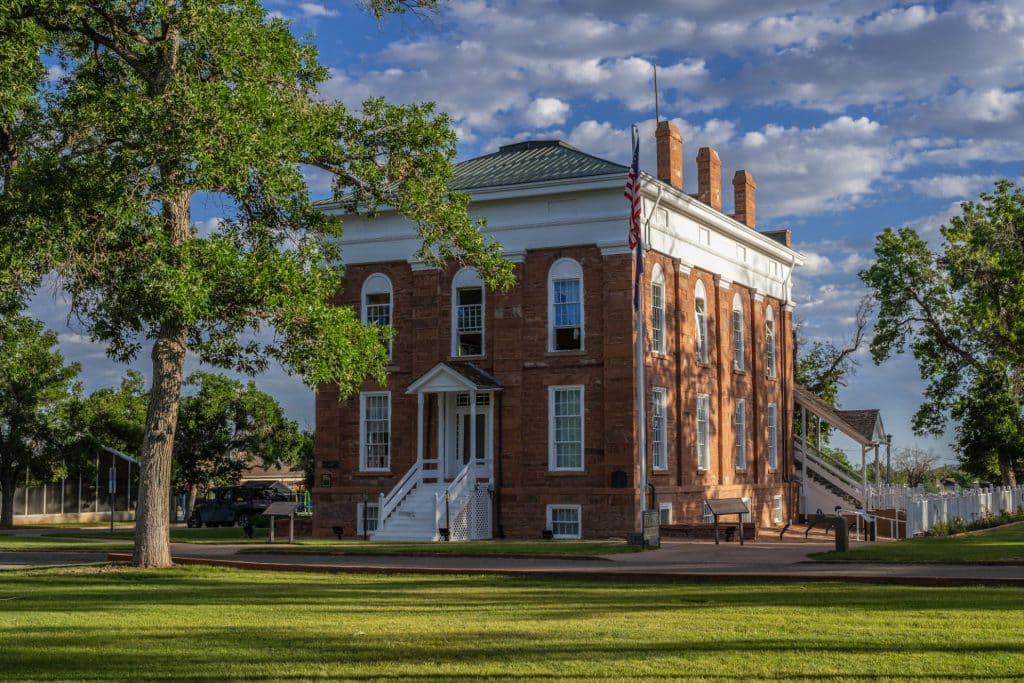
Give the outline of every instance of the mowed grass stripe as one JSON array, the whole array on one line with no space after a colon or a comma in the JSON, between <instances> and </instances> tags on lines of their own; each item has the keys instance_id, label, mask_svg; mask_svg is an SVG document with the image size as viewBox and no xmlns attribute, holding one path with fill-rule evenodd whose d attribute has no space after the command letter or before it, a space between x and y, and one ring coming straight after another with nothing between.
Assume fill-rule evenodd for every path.
<instances>
[{"instance_id":1,"label":"mowed grass stripe","mask_svg":"<svg viewBox=\"0 0 1024 683\"><path fill-rule=\"evenodd\" d=\"M279 680L403 678L413 680L551 679L610 680L669 678L761 679L771 677L818 678L1013 679L1024 673L1024 638L1018 625L1024 590L1012 588L926 588L833 584L742 585L610 583L475 576L453 577L283 574L181 566L161 572L88 569L10 572L0 575L0 678L11 680Z\"/></svg>"}]
</instances>

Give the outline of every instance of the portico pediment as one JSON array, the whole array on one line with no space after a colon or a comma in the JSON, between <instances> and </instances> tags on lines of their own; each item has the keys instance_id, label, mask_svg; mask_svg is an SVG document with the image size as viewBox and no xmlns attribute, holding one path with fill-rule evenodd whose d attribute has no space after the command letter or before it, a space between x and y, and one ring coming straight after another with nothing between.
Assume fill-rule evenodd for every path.
<instances>
[{"instance_id":1,"label":"portico pediment","mask_svg":"<svg viewBox=\"0 0 1024 683\"><path fill-rule=\"evenodd\" d=\"M500 391L502 387L494 377L485 371L469 363L452 363L441 361L409 385L406 394L429 393L465 392L473 391L484 392Z\"/></svg>"}]
</instances>

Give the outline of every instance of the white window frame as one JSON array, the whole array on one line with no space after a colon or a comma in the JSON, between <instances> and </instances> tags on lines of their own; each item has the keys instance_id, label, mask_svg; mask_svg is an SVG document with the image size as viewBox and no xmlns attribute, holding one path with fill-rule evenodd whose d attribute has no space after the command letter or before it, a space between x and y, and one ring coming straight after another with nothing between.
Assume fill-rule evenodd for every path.
<instances>
[{"instance_id":1,"label":"white window frame","mask_svg":"<svg viewBox=\"0 0 1024 683\"><path fill-rule=\"evenodd\" d=\"M668 434L667 423L667 389L662 387L652 387L651 414L652 420L651 431L652 466L655 471L666 471L668 467L668 457L667 438Z\"/></svg>"},{"instance_id":2,"label":"white window frame","mask_svg":"<svg viewBox=\"0 0 1024 683\"><path fill-rule=\"evenodd\" d=\"M732 307L732 325L733 347L733 366L736 371L745 371L745 363L744 312L741 298L738 293L734 295Z\"/></svg>"},{"instance_id":3,"label":"white window frame","mask_svg":"<svg viewBox=\"0 0 1024 683\"><path fill-rule=\"evenodd\" d=\"M549 268L547 288L548 292L548 352L579 352L585 350L585 299L583 269L578 262L570 258L560 258ZM577 280L579 284L579 349L556 349L555 338L555 282Z\"/></svg>"},{"instance_id":4,"label":"white window frame","mask_svg":"<svg viewBox=\"0 0 1024 683\"><path fill-rule=\"evenodd\" d=\"M696 352L697 360L702 364L709 364L708 320L708 301L706 291L702 281L698 280L695 287L695 330ZM699 300L703 302L703 314L698 304Z\"/></svg>"},{"instance_id":5,"label":"white window frame","mask_svg":"<svg viewBox=\"0 0 1024 683\"><path fill-rule=\"evenodd\" d=\"M705 472L710 470L710 399L708 394L698 394L696 398L695 414L696 424L696 434L697 468L699 472ZM701 421L702 403L704 416L703 427L703 434ZM703 444L702 445L701 441L703 435Z\"/></svg>"},{"instance_id":6,"label":"white window frame","mask_svg":"<svg viewBox=\"0 0 1024 683\"><path fill-rule=\"evenodd\" d=\"M777 370L777 343L775 331L774 308L770 305L766 307L765 327L766 341L766 370L768 378L775 378Z\"/></svg>"},{"instance_id":7,"label":"white window frame","mask_svg":"<svg viewBox=\"0 0 1024 683\"><path fill-rule=\"evenodd\" d=\"M773 403L769 403L767 407L767 460L768 468L773 471L777 470L778 464L778 412L777 405Z\"/></svg>"},{"instance_id":8,"label":"white window frame","mask_svg":"<svg viewBox=\"0 0 1024 683\"><path fill-rule=\"evenodd\" d=\"M463 289L479 288L481 292L480 317L481 353L463 357L478 358L486 355L486 317L487 313L486 304L487 289L484 282L476 269L468 266L459 270L452 279L451 294L451 357L460 357L459 330L459 317L458 290Z\"/></svg>"},{"instance_id":9,"label":"white window frame","mask_svg":"<svg viewBox=\"0 0 1024 683\"><path fill-rule=\"evenodd\" d=\"M386 293L388 297L388 327L394 328L394 293L392 284L387 275L378 272L372 274L365 279L361 289L360 300L361 320L365 325L369 322L367 309L368 305L367 299L369 295ZM388 359L391 360L393 355L393 341L387 341Z\"/></svg>"},{"instance_id":10,"label":"white window frame","mask_svg":"<svg viewBox=\"0 0 1024 683\"><path fill-rule=\"evenodd\" d=\"M705 524L714 524L714 515L707 501L708 500L704 500L703 505L702 519Z\"/></svg>"},{"instance_id":11,"label":"white window frame","mask_svg":"<svg viewBox=\"0 0 1024 683\"><path fill-rule=\"evenodd\" d=\"M748 464L747 460L746 411L745 399L736 399L734 407L734 466L736 471L746 471Z\"/></svg>"},{"instance_id":12,"label":"white window frame","mask_svg":"<svg viewBox=\"0 0 1024 683\"><path fill-rule=\"evenodd\" d=\"M548 425L549 458L548 463L549 471L573 471L582 472L585 468L585 428L586 424L585 391L584 385L557 385L548 387ZM558 467L557 462L556 424L555 405L555 394L560 391L578 391L580 404L579 424L580 432L580 462L579 467Z\"/></svg>"},{"instance_id":13,"label":"white window frame","mask_svg":"<svg viewBox=\"0 0 1024 683\"><path fill-rule=\"evenodd\" d=\"M751 498L749 496L741 498L747 508L749 512L741 514L741 523L750 523L752 519L753 510L751 502Z\"/></svg>"},{"instance_id":14,"label":"white window frame","mask_svg":"<svg viewBox=\"0 0 1024 683\"><path fill-rule=\"evenodd\" d=\"M781 495L774 495L772 501L772 519L774 524L780 524L783 522L784 516L783 504Z\"/></svg>"},{"instance_id":15,"label":"white window frame","mask_svg":"<svg viewBox=\"0 0 1024 683\"><path fill-rule=\"evenodd\" d=\"M582 539L582 507L578 504L550 504L546 506L546 528L552 531L552 538L557 539ZM570 510L576 512L577 534L559 534L555 532L553 521L553 513L555 509L560 510Z\"/></svg>"},{"instance_id":16,"label":"white window frame","mask_svg":"<svg viewBox=\"0 0 1024 683\"><path fill-rule=\"evenodd\" d=\"M366 533L363 524L363 516L364 506L368 509L377 510L377 517L373 528L369 529L369 534L379 530L380 521L379 518L379 503L359 502L357 506L356 532L358 536Z\"/></svg>"},{"instance_id":17,"label":"white window frame","mask_svg":"<svg viewBox=\"0 0 1024 683\"><path fill-rule=\"evenodd\" d=\"M673 524L673 507L671 502L661 502L659 505L659 518L660 524ZM665 513L667 510L667 521Z\"/></svg>"},{"instance_id":18,"label":"white window frame","mask_svg":"<svg viewBox=\"0 0 1024 683\"><path fill-rule=\"evenodd\" d=\"M663 270L660 264L655 264L652 273L651 296L651 313L652 349L653 353L666 353L665 279ZM660 307L658 304L660 299Z\"/></svg>"},{"instance_id":19,"label":"white window frame","mask_svg":"<svg viewBox=\"0 0 1024 683\"><path fill-rule=\"evenodd\" d=\"M381 392L364 392L360 394L359 415L359 459L360 471L367 472L390 472L393 439L392 438L392 404L390 390ZM387 466L383 468L372 468L368 467L367 449L368 445L366 424L367 420L367 399L371 397L382 397L386 397L388 411L387 418L388 428L387 432L388 436Z\"/></svg>"}]
</instances>

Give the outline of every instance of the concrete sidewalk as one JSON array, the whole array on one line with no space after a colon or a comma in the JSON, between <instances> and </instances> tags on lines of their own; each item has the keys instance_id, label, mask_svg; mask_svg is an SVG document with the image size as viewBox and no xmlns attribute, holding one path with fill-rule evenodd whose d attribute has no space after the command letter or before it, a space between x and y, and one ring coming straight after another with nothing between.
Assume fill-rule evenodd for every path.
<instances>
[{"instance_id":1,"label":"concrete sidewalk","mask_svg":"<svg viewBox=\"0 0 1024 683\"><path fill-rule=\"evenodd\" d=\"M607 555L597 559L502 558L481 557L348 555L262 553L252 546L201 546L189 544L172 544L174 561L184 564L203 564L251 569L337 573L489 574L611 580L714 581L768 582L833 581L919 585L1007 585L1024 587L1024 566L849 563L823 563L806 560L807 554L832 549L831 542L749 542L742 547L735 543L718 545L710 542L668 541L659 549L642 553ZM110 559L127 559L127 554L111 553Z\"/></svg>"}]
</instances>

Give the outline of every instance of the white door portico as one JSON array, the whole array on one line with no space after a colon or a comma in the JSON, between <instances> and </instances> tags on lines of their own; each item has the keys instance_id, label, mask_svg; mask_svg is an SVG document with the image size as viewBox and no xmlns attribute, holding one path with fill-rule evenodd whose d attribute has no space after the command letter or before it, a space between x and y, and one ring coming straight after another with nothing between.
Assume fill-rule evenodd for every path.
<instances>
[{"instance_id":1,"label":"white door portico","mask_svg":"<svg viewBox=\"0 0 1024 683\"><path fill-rule=\"evenodd\" d=\"M490 479L493 472L494 410L494 394L502 388L495 378L472 364L440 362L412 383L406 393L417 395L417 463L424 479L439 481L452 481L468 465L472 464L479 476Z\"/></svg>"}]
</instances>

